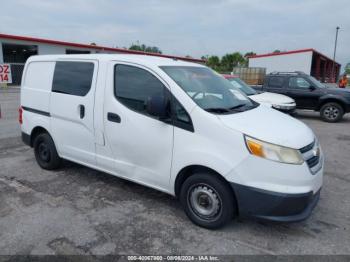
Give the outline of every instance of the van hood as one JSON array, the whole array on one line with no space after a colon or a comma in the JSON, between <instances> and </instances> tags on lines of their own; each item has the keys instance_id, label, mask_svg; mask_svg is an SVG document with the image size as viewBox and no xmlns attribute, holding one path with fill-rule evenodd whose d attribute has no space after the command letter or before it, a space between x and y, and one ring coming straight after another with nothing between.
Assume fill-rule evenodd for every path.
<instances>
[{"instance_id":1,"label":"van hood","mask_svg":"<svg viewBox=\"0 0 350 262\"><path fill-rule=\"evenodd\" d=\"M257 108L250 110L244 112L226 115L217 115L223 124L229 128L263 141L295 149L299 149L313 142L315 138L313 131L310 128L300 121L288 115L265 106L258 106Z\"/></svg>"},{"instance_id":2,"label":"van hood","mask_svg":"<svg viewBox=\"0 0 350 262\"><path fill-rule=\"evenodd\" d=\"M291 104L295 102L293 99L287 96L279 94L267 92L265 92L258 94L249 96L251 99L259 103L276 104Z\"/></svg>"}]
</instances>

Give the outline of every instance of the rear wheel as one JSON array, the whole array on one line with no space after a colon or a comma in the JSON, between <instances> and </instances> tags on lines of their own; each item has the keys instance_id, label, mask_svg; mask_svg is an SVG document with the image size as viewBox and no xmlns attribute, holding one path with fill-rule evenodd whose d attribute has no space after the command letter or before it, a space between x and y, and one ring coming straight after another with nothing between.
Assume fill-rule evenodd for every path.
<instances>
[{"instance_id":1,"label":"rear wheel","mask_svg":"<svg viewBox=\"0 0 350 262\"><path fill-rule=\"evenodd\" d=\"M342 119L343 115L344 115L344 111L341 105L335 102L330 102L325 104L321 107L320 114L323 120L327 122L337 122Z\"/></svg>"},{"instance_id":2,"label":"rear wheel","mask_svg":"<svg viewBox=\"0 0 350 262\"><path fill-rule=\"evenodd\" d=\"M51 137L48 133L39 133L34 139L33 146L36 160L40 167L44 169L51 170L56 169L60 167L62 161L60 157L58 155L54 142Z\"/></svg>"},{"instance_id":3,"label":"rear wheel","mask_svg":"<svg viewBox=\"0 0 350 262\"><path fill-rule=\"evenodd\" d=\"M234 216L237 212L236 203L234 196L231 189L227 183L210 173L196 173L185 180L181 188L180 195L180 200L187 215L192 222L204 228L213 229L221 227L228 223Z\"/></svg>"}]
</instances>

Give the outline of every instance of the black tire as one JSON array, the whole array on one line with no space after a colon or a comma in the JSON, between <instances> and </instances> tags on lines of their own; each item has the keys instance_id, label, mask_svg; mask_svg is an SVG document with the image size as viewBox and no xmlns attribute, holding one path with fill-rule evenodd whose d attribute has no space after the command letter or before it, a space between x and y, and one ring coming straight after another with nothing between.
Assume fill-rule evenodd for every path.
<instances>
[{"instance_id":1,"label":"black tire","mask_svg":"<svg viewBox=\"0 0 350 262\"><path fill-rule=\"evenodd\" d=\"M59 156L56 149L54 142L51 137L48 133L39 133L34 139L33 144L35 157L37 162L41 168L48 170L53 170L59 168L62 162L62 160Z\"/></svg>"},{"instance_id":2,"label":"black tire","mask_svg":"<svg viewBox=\"0 0 350 262\"><path fill-rule=\"evenodd\" d=\"M337 122L341 120L344 114L344 110L341 105L335 102L330 102L325 104L321 107L320 114L322 119L326 122L330 122L332 123Z\"/></svg>"},{"instance_id":3,"label":"black tire","mask_svg":"<svg viewBox=\"0 0 350 262\"><path fill-rule=\"evenodd\" d=\"M228 184L224 180L217 178L214 174L202 172L204 173L197 173L186 179L181 188L180 195L180 201L184 209L186 214L192 222L199 226L209 229L214 229L222 227L232 220L237 213L236 201L232 191Z\"/></svg>"}]
</instances>

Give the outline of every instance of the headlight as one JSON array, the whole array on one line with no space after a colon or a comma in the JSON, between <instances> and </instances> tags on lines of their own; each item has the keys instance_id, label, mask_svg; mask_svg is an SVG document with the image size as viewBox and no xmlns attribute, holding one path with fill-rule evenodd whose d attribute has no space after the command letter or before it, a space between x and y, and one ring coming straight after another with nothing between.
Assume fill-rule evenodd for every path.
<instances>
[{"instance_id":1,"label":"headlight","mask_svg":"<svg viewBox=\"0 0 350 262\"><path fill-rule=\"evenodd\" d=\"M286 110L291 109L295 107L295 104L289 104L283 105L277 104L273 104L272 107L278 109L284 109Z\"/></svg>"},{"instance_id":2,"label":"headlight","mask_svg":"<svg viewBox=\"0 0 350 262\"><path fill-rule=\"evenodd\" d=\"M253 155L274 161L290 164L303 164L304 160L299 150L281 146L265 142L246 136L245 137L245 141L248 148L249 152Z\"/></svg>"}]
</instances>

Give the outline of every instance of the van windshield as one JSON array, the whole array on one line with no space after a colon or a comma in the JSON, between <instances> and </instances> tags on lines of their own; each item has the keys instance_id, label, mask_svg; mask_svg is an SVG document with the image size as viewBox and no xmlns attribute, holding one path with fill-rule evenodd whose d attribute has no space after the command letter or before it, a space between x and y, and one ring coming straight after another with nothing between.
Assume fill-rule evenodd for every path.
<instances>
[{"instance_id":1,"label":"van windshield","mask_svg":"<svg viewBox=\"0 0 350 262\"><path fill-rule=\"evenodd\" d=\"M206 111L214 113L229 113L240 112L255 108L258 104L250 99L242 92L237 89L232 90L232 86L229 81L228 81L221 76L210 69L205 67L173 66L161 66L160 68L172 78L193 100L196 104Z\"/></svg>"}]
</instances>

